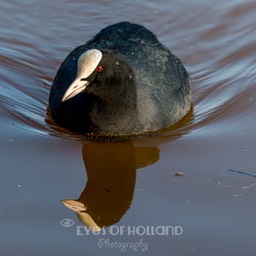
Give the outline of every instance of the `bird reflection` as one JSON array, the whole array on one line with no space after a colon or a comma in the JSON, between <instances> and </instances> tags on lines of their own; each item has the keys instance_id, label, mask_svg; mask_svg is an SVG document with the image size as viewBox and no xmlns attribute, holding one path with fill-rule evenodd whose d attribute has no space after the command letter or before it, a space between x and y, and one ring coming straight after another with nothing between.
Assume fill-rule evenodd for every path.
<instances>
[{"instance_id":1,"label":"bird reflection","mask_svg":"<svg viewBox=\"0 0 256 256\"><path fill-rule=\"evenodd\" d=\"M130 142L118 142L114 143L94 142L86 142L83 147L83 158L87 174L87 182L85 187L79 198L76 200L64 200L62 201L65 206L76 212L78 217L83 224L94 231L100 231L102 227L106 227L118 222L129 208L132 202L136 178L136 170L139 168L145 167L157 161L159 157L159 150L155 147L136 147Z\"/></svg>"}]
</instances>

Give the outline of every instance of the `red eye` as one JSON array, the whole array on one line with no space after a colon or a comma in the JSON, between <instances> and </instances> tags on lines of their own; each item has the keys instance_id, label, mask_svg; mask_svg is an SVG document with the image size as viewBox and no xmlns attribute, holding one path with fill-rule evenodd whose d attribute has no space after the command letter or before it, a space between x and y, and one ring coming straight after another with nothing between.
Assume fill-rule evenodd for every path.
<instances>
[{"instance_id":1,"label":"red eye","mask_svg":"<svg viewBox=\"0 0 256 256\"><path fill-rule=\"evenodd\" d=\"M96 69L96 72L100 72L99 73L103 71L103 67L102 66L98 66Z\"/></svg>"}]
</instances>

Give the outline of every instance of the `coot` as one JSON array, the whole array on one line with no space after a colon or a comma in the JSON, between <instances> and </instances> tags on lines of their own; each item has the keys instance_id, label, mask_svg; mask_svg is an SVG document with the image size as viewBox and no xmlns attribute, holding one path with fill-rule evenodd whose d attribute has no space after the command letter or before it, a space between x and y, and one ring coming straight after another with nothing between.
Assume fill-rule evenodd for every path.
<instances>
[{"instance_id":1,"label":"coot","mask_svg":"<svg viewBox=\"0 0 256 256\"><path fill-rule=\"evenodd\" d=\"M159 42L155 35L143 26L126 22L121 22L102 29L96 36L85 44L77 47L68 55L59 68L52 85L49 98L49 105L52 118L59 125L73 132L84 134L113 135L132 135L165 128L174 124L184 117L191 108L191 91L188 73L178 58L169 50Z\"/></svg>"}]
</instances>

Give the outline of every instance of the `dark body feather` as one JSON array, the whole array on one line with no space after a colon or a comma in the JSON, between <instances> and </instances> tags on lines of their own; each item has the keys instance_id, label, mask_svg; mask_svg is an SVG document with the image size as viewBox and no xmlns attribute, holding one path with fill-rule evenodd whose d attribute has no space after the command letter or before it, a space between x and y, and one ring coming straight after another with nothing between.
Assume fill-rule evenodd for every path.
<instances>
[{"instance_id":1,"label":"dark body feather","mask_svg":"<svg viewBox=\"0 0 256 256\"><path fill-rule=\"evenodd\" d=\"M109 135L129 135L162 129L174 124L187 114L191 106L191 91L188 73L178 58L159 42L155 35L144 27L139 25L126 22L121 22L102 29L93 39L75 49L69 54L61 65L56 75L50 92L49 103L51 114L56 123L74 132L85 134L89 133ZM63 95L76 76L77 70L77 62L80 55L90 49L98 49L104 54L100 63L104 68L101 74L92 74L90 84L85 91L62 103Z\"/></svg>"}]
</instances>

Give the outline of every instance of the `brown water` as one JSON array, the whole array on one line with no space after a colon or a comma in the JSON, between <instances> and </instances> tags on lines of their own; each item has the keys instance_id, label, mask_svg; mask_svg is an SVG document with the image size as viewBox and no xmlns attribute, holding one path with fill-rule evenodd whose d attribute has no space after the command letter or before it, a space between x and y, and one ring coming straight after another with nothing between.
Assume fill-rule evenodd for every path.
<instances>
[{"instance_id":1,"label":"brown water","mask_svg":"<svg viewBox=\"0 0 256 256\"><path fill-rule=\"evenodd\" d=\"M1 62L0 77L1 178L0 185L0 241L1 255L171 255L256 255L255 197L256 191L256 145L255 138L256 66L255 62L256 28L255 18L256 2L248 0L206 1L201 0L183 1L174 0L128 1L61 1L12 0L1 3L0 34L0 58ZM103 27L121 20L127 20L142 24L156 33L160 40L174 52L183 62L192 77L194 110L179 125L148 138L139 137L130 142L108 143L90 142L57 128L46 114L50 86L60 63L72 49L88 40ZM78 214L63 205L61 201L72 204L76 198L80 208L87 207L86 211ZM96 236L82 225L103 227L102 232Z\"/></svg>"}]
</instances>

